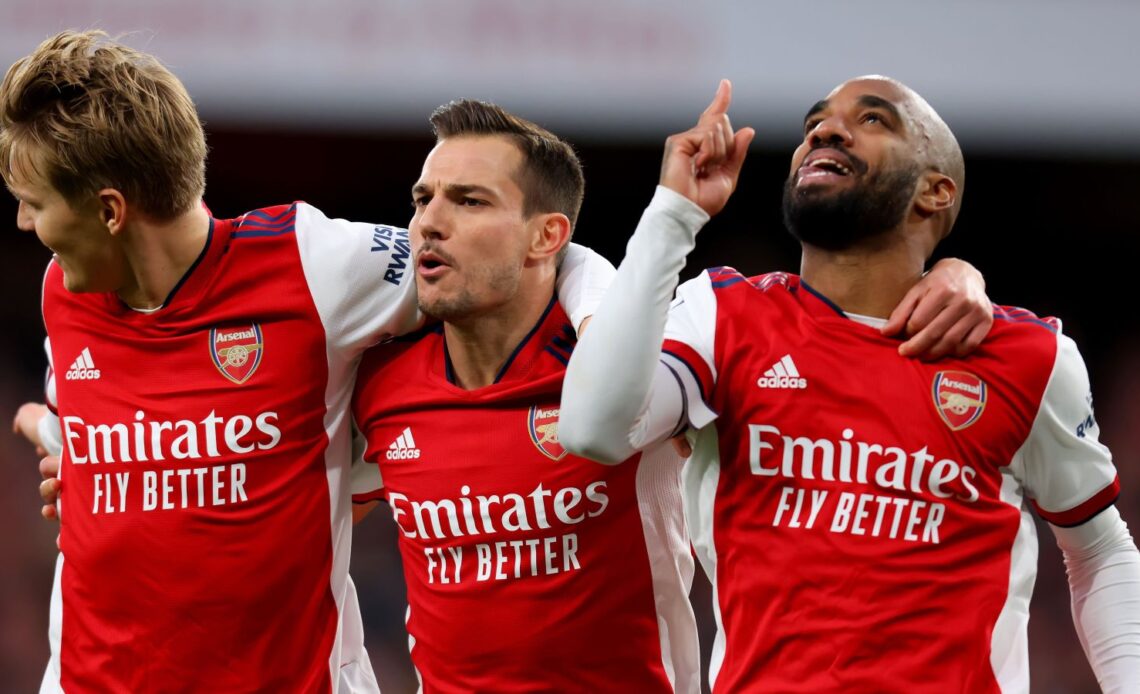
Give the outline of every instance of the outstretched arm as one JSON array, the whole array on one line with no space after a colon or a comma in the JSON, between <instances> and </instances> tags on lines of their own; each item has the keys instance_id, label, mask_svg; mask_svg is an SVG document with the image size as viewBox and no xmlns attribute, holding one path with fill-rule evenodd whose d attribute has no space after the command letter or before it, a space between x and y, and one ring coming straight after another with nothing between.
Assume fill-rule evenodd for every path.
<instances>
[{"instance_id":1,"label":"outstretched arm","mask_svg":"<svg viewBox=\"0 0 1140 694\"><path fill-rule=\"evenodd\" d=\"M676 373L658 361L670 301L698 229L725 205L733 190L754 132L748 128L734 133L726 113L731 100L731 84L722 80L715 97L694 128L667 139L659 188L627 247L627 253L610 288L575 350L565 380L559 430L560 441L569 451L611 464L626 459L633 451L674 434L686 424L684 395Z\"/></svg>"}]
</instances>

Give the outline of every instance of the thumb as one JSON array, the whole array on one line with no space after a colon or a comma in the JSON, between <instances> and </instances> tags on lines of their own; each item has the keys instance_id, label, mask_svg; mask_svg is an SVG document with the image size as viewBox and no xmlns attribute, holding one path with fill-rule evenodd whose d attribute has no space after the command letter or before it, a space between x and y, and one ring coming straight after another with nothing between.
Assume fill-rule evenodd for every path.
<instances>
[{"instance_id":1,"label":"thumb","mask_svg":"<svg viewBox=\"0 0 1140 694\"><path fill-rule=\"evenodd\" d=\"M737 131L734 136L733 150L730 158L726 161L725 166L734 178L738 176L748 152L748 149L756 134L754 129L750 127L746 127Z\"/></svg>"}]
</instances>

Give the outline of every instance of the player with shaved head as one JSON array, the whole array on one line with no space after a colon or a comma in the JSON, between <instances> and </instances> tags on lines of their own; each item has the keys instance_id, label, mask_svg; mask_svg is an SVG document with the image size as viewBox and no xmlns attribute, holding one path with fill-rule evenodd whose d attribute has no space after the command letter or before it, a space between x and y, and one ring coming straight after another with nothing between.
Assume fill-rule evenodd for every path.
<instances>
[{"instance_id":1,"label":"player with shaved head","mask_svg":"<svg viewBox=\"0 0 1140 694\"><path fill-rule=\"evenodd\" d=\"M711 269L673 291L698 229L725 205L736 183L751 129L734 131L726 115L731 90L725 83L694 129L668 139L658 191L631 241L615 281L571 359L566 377L560 435L566 449L611 464L678 431L690 430L694 450L683 471L685 514L696 553L713 584L718 631L709 668L713 691L1029 692L1027 620L1038 552L1031 509L1047 521L1066 557L1077 633L1101 686L1108 692L1140 692L1140 554L1113 504L1120 487L1109 452L1099 441L1086 369L1072 340L1062 334L1060 322L1016 308L996 307L994 326L975 353L934 362L901 359L892 309L912 301L925 264L958 217L964 181L963 158L952 132L924 99L896 80L875 76L846 81L809 110L784 191L785 224L803 247L800 276L780 272L749 278L729 268ZM965 342L979 335L952 334Z\"/></svg>"}]
</instances>

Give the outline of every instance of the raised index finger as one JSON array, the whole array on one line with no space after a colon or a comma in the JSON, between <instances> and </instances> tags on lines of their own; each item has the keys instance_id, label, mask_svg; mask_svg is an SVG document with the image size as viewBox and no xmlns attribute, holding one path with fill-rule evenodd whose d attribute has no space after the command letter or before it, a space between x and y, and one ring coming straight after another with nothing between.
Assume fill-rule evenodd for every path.
<instances>
[{"instance_id":1,"label":"raised index finger","mask_svg":"<svg viewBox=\"0 0 1140 694\"><path fill-rule=\"evenodd\" d=\"M715 95L712 101L699 118L698 123L702 123L721 118L726 114L731 103L732 91L732 87L731 82L727 79L722 79L719 84Z\"/></svg>"}]
</instances>

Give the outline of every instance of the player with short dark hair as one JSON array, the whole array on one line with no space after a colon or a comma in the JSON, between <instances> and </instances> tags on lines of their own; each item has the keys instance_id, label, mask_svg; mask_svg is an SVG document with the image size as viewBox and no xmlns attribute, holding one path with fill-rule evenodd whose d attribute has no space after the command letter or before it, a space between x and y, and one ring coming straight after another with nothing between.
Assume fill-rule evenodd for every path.
<instances>
[{"instance_id":1,"label":"player with short dark hair","mask_svg":"<svg viewBox=\"0 0 1140 694\"><path fill-rule=\"evenodd\" d=\"M687 597L693 566L683 522L679 483L680 460L667 444L634 455L622 466L607 468L565 453L558 436L561 382L581 318L567 315L554 297L554 260L571 235L581 196L581 170L571 148L552 134L493 105L465 100L447 105L432 116L438 138L412 191L415 213L410 225L420 309L444 322L418 335L371 348L363 359L354 400L356 422L369 441L365 459L379 469L356 482L357 500L387 499L396 523L408 591L411 656L426 691L700 691L700 675L694 618Z\"/></svg>"}]
</instances>

